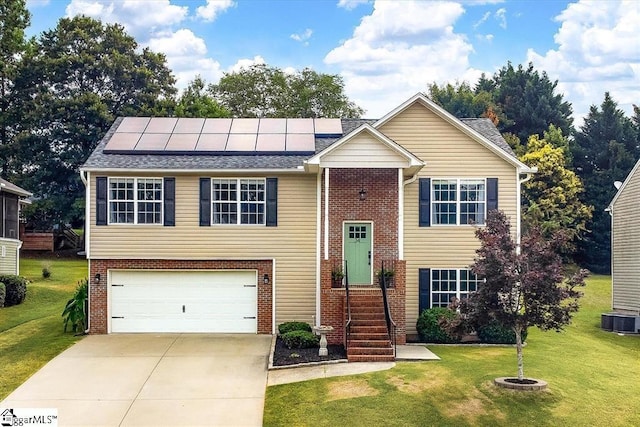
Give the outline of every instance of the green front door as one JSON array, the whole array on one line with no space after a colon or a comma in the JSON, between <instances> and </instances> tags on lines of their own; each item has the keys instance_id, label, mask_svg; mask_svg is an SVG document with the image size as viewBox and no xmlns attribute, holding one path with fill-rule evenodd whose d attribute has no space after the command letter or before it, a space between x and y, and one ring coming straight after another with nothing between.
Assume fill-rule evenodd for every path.
<instances>
[{"instance_id":1,"label":"green front door","mask_svg":"<svg viewBox=\"0 0 640 427\"><path fill-rule=\"evenodd\" d=\"M347 263L348 278L349 284L371 284L371 241L371 224L361 223L346 223L344 227L344 258Z\"/></svg>"}]
</instances>

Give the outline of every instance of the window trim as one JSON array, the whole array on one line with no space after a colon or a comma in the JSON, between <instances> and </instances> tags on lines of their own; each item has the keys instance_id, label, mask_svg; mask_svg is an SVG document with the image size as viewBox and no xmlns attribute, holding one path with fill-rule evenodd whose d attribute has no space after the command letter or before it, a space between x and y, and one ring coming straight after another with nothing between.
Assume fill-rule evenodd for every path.
<instances>
[{"instance_id":1,"label":"window trim","mask_svg":"<svg viewBox=\"0 0 640 427\"><path fill-rule=\"evenodd\" d=\"M165 185L164 178L155 176L150 177L138 176L109 176L107 179L107 195L106 199L107 207L107 225L124 226L164 226L165 206L164 207L165 193ZM134 222L111 222L111 215L112 211L111 206L113 199L111 199L111 183L113 179L134 179L134 197L133 201L134 207ZM158 222L148 223L142 223L138 222L138 204L146 202L138 200L138 180L159 180L161 187L161 195L159 200L152 201L155 203L160 203L160 217Z\"/></svg>"},{"instance_id":2,"label":"window trim","mask_svg":"<svg viewBox=\"0 0 640 427\"><path fill-rule=\"evenodd\" d=\"M436 294L451 294L455 292L457 300L462 300L461 296L464 294L467 296L476 291L461 291L461 271L467 271L469 275L473 275L470 268L430 268L429 277L429 308L442 307L441 305L434 306L433 295ZM434 279L434 273L444 271L456 271L456 291L433 291ZM484 283L484 279L480 279L476 276L475 281L467 280L471 283L475 282L476 286L476 290L480 283ZM448 300L447 305L451 302Z\"/></svg>"},{"instance_id":3,"label":"window trim","mask_svg":"<svg viewBox=\"0 0 640 427\"><path fill-rule=\"evenodd\" d=\"M431 177L430 182L430 198L429 202L430 212L430 225L434 227L485 226L486 222L488 210L488 189L487 178L477 177ZM481 181L484 185L484 201L475 203L482 203L484 206L484 222L471 224L467 223L462 224L460 221L461 213L461 204L471 202L460 200L461 188L461 183L464 181L468 182L475 181ZM452 181L456 180L456 199L455 201L456 209L455 213L456 217L456 224L447 224L437 223L435 220L436 211L435 206L439 204L444 204L448 202L440 202L435 200L435 190L434 192L435 183L439 181Z\"/></svg>"},{"instance_id":4,"label":"window trim","mask_svg":"<svg viewBox=\"0 0 640 427\"><path fill-rule=\"evenodd\" d=\"M232 227L236 226L249 227L267 227L267 183L268 179L265 177L245 177L210 177L210 189L209 193L210 199L209 203L210 207L209 224L216 227ZM214 197L214 180L235 181L236 183L236 199L235 203L236 207L236 213L237 219L236 223L214 223L214 217L215 213L214 204L217 203ZM264 197L262 201L253 202L243 201L241 199L241 181L245 180L262 181ZM263 207L263 222L261 223L250 224L250 223L245 224L241 222L242 212L241 207L243 203L248 204L261 204ZM229 202L220 202L223 203L231 203Z\"/></svg>"}]
</instances>

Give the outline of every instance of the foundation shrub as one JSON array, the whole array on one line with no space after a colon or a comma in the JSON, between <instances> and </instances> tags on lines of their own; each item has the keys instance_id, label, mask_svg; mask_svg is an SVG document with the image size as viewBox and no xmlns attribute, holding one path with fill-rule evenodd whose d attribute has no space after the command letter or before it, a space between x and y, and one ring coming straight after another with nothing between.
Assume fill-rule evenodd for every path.
<instances>
[{"instance_id":1,"label":"foundation shrub","mask_svg":"<svg viewBox=\"0 0 640 427\"><path fill-rule=\"evenodd\" d=\"M15 275L0 275L0 282L4 283L6 290L4 305L6 307L17 305L22 303L26 297L28 280L23 277Z\"/></svg>"},{"instance_id":2,"label":"foundation shrub","mask_svg":"<svg viewBox=\"0 0 640 427\"><path fill-rule=\"evenodd\" d=\"M281 338L285 344L289 349L298 348L296 349L319 347L319 337L311 332L299 330L295 330L293 331L287 332L281 335Z\"/></svg>"},{"instance_id":3,"label":"foundation shrub","mask_svg":"<svg viewBox=\"0 0 640 427\"><path fill-rule=\"evenodd\" d=\"M416 324L416 327L419 335L422 342L435 343L458 343L460 339L448 333L443 326L447 321L453 321L457 315L455 311L440 307L435 307L437 308L426 309L421 313Z\"/></svg>"},{"instance_id":4,"label":"foundation shrub","mask_svg":"<svg viewBox=\"0 0 640 427\"><path fill-rule=\"evenodd\" d=\"M309 324L305 322L295 321L291 321L289 322L285 322L279 325L278 328L279 334L282 335L294 331L301 331L312 332L312 328Z\"/></svg>"}]
</instances>

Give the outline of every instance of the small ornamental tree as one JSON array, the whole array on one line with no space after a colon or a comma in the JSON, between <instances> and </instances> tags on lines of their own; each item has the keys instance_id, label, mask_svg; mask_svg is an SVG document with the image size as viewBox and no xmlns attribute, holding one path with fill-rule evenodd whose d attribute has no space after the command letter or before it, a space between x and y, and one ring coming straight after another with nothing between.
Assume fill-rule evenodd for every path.
<instances>
[{"instance_id":1,"label":"small ornamental tree","mask_svg":"<svg viewBox=\"0 0 640 427\"><path fill-rule=\"evenodd\" d=\"M570 323L572 314L578 310L578 299L583 294L575 288L585 285L586 270L581 270L566 278L559 250L566 242L566 236L560 232L555 233L551 239L545 239L539 229L533 227L523 238L519 249L510 232L510 223L502 211L495 210L488 214L486 227L476 229L476 234L482 245L477 251L477 257L471 268L474 273L485 280L461 307L462 314L475 327L495 321L513 330L515 334L518 366L518 381L524 381L522 335L529 327L536 326L542 330L562 330L564 326Z\"/></svg>"}]
</instances>

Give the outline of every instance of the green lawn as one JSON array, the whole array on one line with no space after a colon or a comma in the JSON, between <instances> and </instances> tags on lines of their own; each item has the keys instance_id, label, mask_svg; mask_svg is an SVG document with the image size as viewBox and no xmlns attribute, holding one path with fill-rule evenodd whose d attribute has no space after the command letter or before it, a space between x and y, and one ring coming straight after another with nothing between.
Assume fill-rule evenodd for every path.
<instances>
[{"instance_id":1,"label":"green lawn","mask_svg":"<svg viewBox=\"0 0 640 427\"><path fill-rule=\"evenodd\" d=\"M362 375L324 379L267 388L264 421L266 426L334 426L338 425L395 426L507 426L516 425L557 426L640 426L640 337L603 332L599 329L600 313L610 311L610 277L596 276L589 279L581 309L564 333L531 331L524 352L525 375L549 381L549 390L542 392L521 392L496 388L491 381L496 377L517 374L515 348L505 347L429 346L440 357L441 361L398 363L393 370Z\"/></svg>"},{"instance_id":2,"label":"green lawn","mask_svg":"<svg viewBox=\"0 0 640 427\"><path fill-rule=\"evenodd\" d=\"M63 333L62 311L68 299L73 295L78 281L87 276L87 261L81 260L53 259L55 260L20 259L20 274L30 280L25 301L20 305L0 309L0 400L3 399L46 363L78 339L71 333ZM49 279L42 279L42 266L48 266L52 274Z\"/></svg>"}]
</instances>

